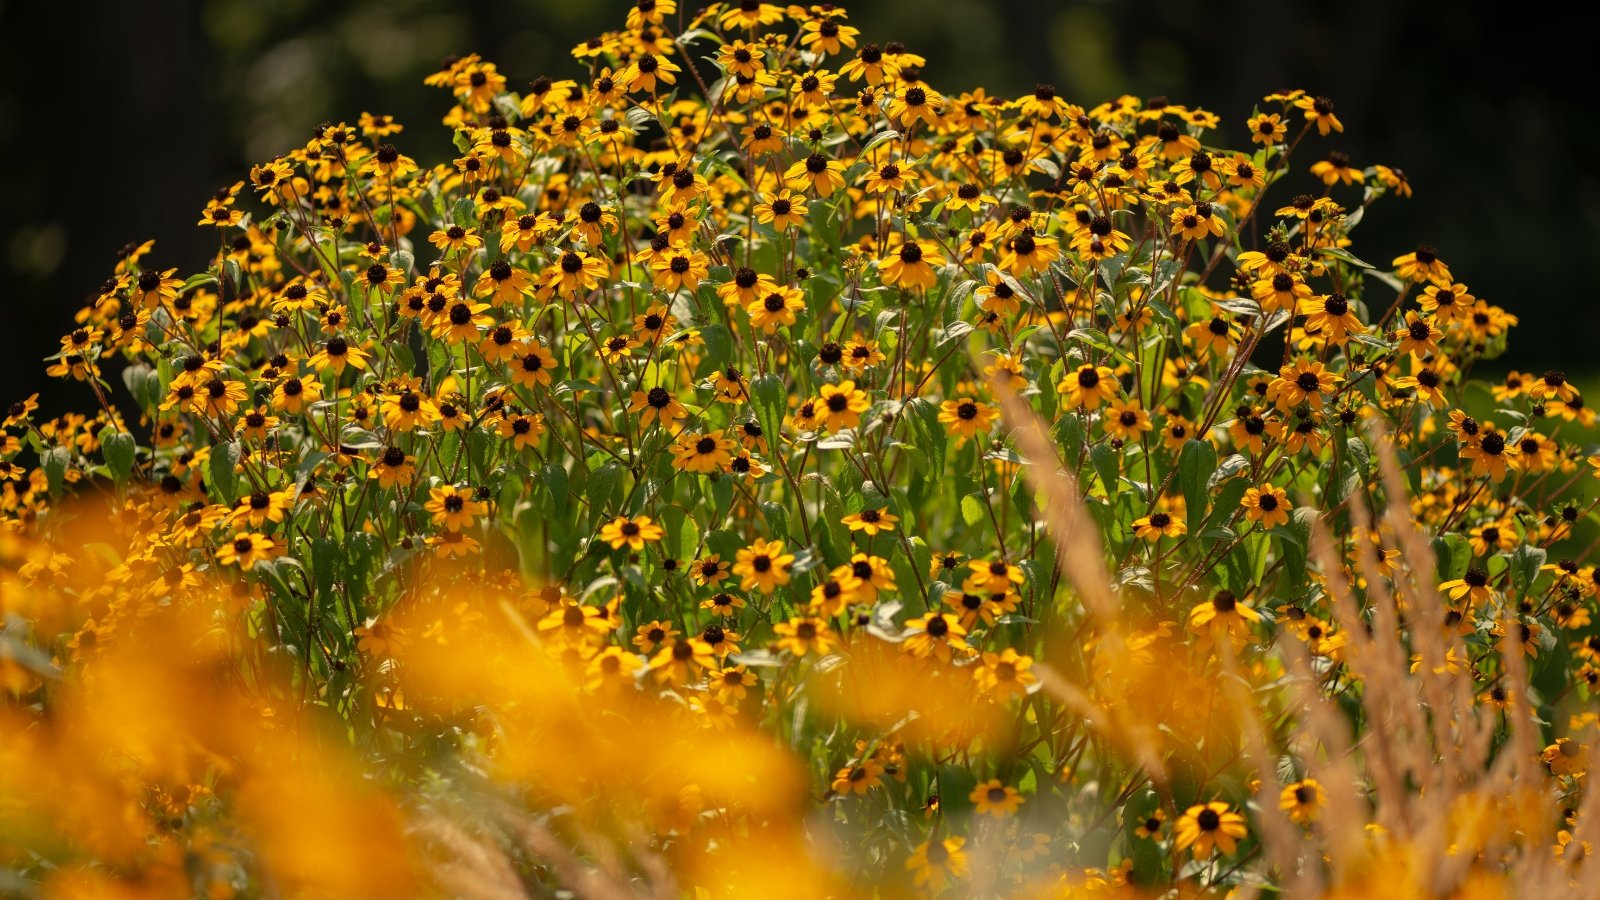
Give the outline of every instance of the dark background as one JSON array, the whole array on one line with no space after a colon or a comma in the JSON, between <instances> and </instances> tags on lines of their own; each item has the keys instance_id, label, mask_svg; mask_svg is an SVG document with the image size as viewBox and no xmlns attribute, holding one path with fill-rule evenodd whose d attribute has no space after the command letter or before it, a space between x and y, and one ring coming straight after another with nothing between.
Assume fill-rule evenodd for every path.
<instances>
[{"instance_id":1,"label":"dark background","mask_svg":"<svg viewBox=\"0 0 1600 900\"><path fill-rule=\"evenodd\" d=\"M1561 61L1590 59L1584 35L1535 9L1499 6L1481 17L1462 5L1366 0L1297 5L1261 0L1053 2L1030 0L866 0L849 5L864 42L897 40L928 57L928 81L947 93L982 84L994 95L1015 96L1046 80L1085 106L1125 92L1203 106L1223 115L1226 139L1242 145L1242 121L1260 95L1293 85L1334 99L1347 134L1309 140L1296 157L1301 171L1327 149L1345 150L1357 166L1382 163L1405 169L1416 187L1415 199L1385 201L1357 234L1359 255L1381 265L1423 241L1434 243L1473 292L1520 315L1507 365L1591 371L1600 313L1586 263L1600 241L1600 184L1592 166L1600 130L1592 105L1593 77L1569 78ZM157 239L150 264L192 272L216 246L214 232L194 226L210 192L244 177L249 166L299 146L319 121L356 119L362 111L391 113L408 126L395 143L425 164L452 152L440 121L448 96L419 83L447 53L481 52L519 89L535 76L577 77L582 70L568 53L578 41L620 23L629 4L616 0L156 0L78 4L0 0L0 149L5 177L0 213L1 403L41 390L50 413L84 405L79 386L47 380L41 363L129 240Z\"/></svg>"}]
</instances>

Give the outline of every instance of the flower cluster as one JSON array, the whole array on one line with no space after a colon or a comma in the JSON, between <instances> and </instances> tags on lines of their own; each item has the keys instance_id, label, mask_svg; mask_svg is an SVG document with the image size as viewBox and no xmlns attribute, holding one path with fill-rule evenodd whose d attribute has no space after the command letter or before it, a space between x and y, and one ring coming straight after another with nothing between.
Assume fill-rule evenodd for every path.
<instances>
[{"instance_id":1,"label":"flower cluster","mask_svg":"<svg viewBox=\"0 0 1600 900\"><path fill-rule=\"evenodd\" d=\"M1576 879L1594 713L1571 713L1600 686L1599 571L1578 546L1595 508L1575 488L1600 467L1568 435L1595 417L1562 373L1516 374L1473 394L1470 370L1502 353L1515 316L1479 296L1426 244L1375 267L1350 250L1369 208L1412 193L1402 170L1351 163L1333 102L1296 89L1266 95L1245 123L1156 97L1075 105L1044 84L1017 98L935 89L925 59L902 45L869 43L839 7L723 2L691 15L672 0L639 0L621 29L574 47L576 77L514 85L493 61L450 58L425 83L447 95L456 156L426 165L403 153L405 127L384 114L333 124L209 198L198 223L218 236L217 255L193 275L165 265L151 242L128 246L49 362L49 375L79 382L92 412L49 417L32 397L0 411L0 724L21 739L0 749L0 865L61 890L255 892L271 885L388 896L428 879L441 894L629 890L641 880L711 895L1154 893L1238 885L1443 890ZM1405 738L1411 757L1374 751Z\"/></svg>"}]
</instances>

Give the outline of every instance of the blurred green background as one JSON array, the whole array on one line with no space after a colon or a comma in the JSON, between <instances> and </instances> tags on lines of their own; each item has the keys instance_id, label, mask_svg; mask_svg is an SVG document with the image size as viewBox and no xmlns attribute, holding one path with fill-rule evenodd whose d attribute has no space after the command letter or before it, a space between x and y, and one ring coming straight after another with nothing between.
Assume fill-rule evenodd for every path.
<instances>
[{"instance_id":1,"label":"blurred green background","mask_svg":"<svg viewBox=\"0 0 1600 900\"><path fill-rule=\"evenodd\" d=\"M1593 167L1600 123L1589 111L1589 78L1573 78L1552 61L1589 57L1582 31L1498 7L1493 15L1409 0L1349 0L1336 4L1286 4L1261 0L1047 2L1043 0L866 0L849 6L865 40L901 41L929 58L928 81L951 93L977 84L1013 96L1044 80L1086 104L1125 92L1205 106L1223 115L1229 138L1242 142L1242 120L1262 93L1296 85L1334 99L1348 133L1312 143L1301 170L1327 149L1345 150L1358 166L1381 162L1406 169L1417 189L1415 200L1388 202L1361 227L1357 251L1380 264L1423 241L1435 243L1474 292L1522 316L1506 365L1592 372L1600 315L1583 267L1600 240L1600 183ZM50 384L39 361L70 326L70 315L109 273L116 251L128 241L157 238L152 264L192 271L214 247L215 235L194 225L209 192L243 177L249 166L301 144L319 121L356 119L363 110L392 113L409 127L396 143L420 161L450 153L447 131L437 123L449 100L419 83L444 55L476 51L497 62L516 88L539 75L576 76L570 46L621 21L629 4L616 0L159 0L74 7L0 0L0 148L7 177L0 209L0 284L9 322L0 331L0 401L42 390L52 413L83 400L75 387Z\"/></svg>"}]
</instances>

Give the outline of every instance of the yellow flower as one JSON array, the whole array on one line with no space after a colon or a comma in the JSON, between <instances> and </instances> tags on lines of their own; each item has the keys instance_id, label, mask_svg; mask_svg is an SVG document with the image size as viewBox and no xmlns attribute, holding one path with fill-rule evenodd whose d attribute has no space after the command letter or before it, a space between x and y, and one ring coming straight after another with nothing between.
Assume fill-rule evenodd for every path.
<instances>
[{"instance_id":1,"label":"yellow flower","mask_svg":"<svg viewBox=\"0 0 1600 900\"><path fill-rule=\"evenodd\" d=\"M864 582L853 574L849 567L841 567L828 574L811 592L809 611L818 616L828 618L839 615L859 599Z\"/></svg>"},{"instance_id":2,"label":"yellow flower","mask_svg":"<svg viewBox=\"0 0 1600 900\"><path fill-rule=\"evenodd\" d=\"M757 539L748 548L737 550L733 573L741 579L741 588L745 590L758 589L768 595L779 586L788 584L790 580L790 569L795 559L795 555L784 553L784 542Z\"/></svg>"},{"instance_id":3,"label":"yellow flower","mask_svg":"<svg viewBox=\"0 0 1600 900\"><path fill-rule=\"evenodd\" d=\"M1101 403L1111 400L1120 392L1113 370L1105 366L1086 363L1068 372L1057 387L1058 392L1065 396L1070 406L1097 409Z\"/></svg>"},{"instance_id":4,"label":"yellow flower","mask_svg":"<svg viewBox=\"0 0 1600 900\"><path fill-rule=\"evenodd\" d=\"M701 252L685 250L674 250L655 257L650 264L655 284L669 293L681 290L693 291L709 274L709 259Z\"/></svg>"},{"instance_id":5,"label":"yellow flower","mask_svg":"<svg viewBox=\"0 0 1600 900\"><path fill-rule=\"evenodd\" d=\"M670 429L676 427L676 423L688 415L687 410L676 399L671 392L660 386L655 386L646 391L634 391L631 395L628 411L639 413L639 424L641 428L647 427L654 422L658 422L663 429Z\"/></svg>"},{"instance_id":6,"label":"yellow flower","mask_svg":"<svg viewBox=\"0 0 1600 900\"><path fill-rule=\"evenodd\" d=\"M1227 636L1235 645L1249 638L1251 624L1261 622L1261 614L1248 605L1240 601L1232 591L1222 588L1209 599L1191 608L1188 620L1190 631L1211 637Z\"/></svg>"},{"instance_id":7,"label":"yellow flower","mask_svg":"<svg viewBox=\"0 0 1600 900\"><path fill-rule=\"evenodd\" d=\"M428 396L408 389L394 395L385 395L380 404L380 409L384 417L386 426L394 431L407 432L420 428L424 428L438 420L439 416L437 405Z\"/></svg>"},{"instance_id":8,"label":"yellow flower","mask_svg":"<svg viewBox=\"0 0 1600 900\"><path fill-rule=\"evenodd\" d=\"M1033 658L1019 653L1013 648L1007 647L1001 653L985 652L982 656L982 664L974 673L974 680L988 692L1001 701L1026 694L1037 678L1030 670L1034 662Z\"/></svg>"},{"instance_id":9,"label":"yellow flower","mask_svg":"<svg viewBox=\"0 0 1600 900\"><path fill-rule=\"evenodd\" d=\"M1107 433L1112 437L1125 442L1136 443L1153 428L1147 412L1141 408L1137 400L1129 399L1125 401L1111 401L1107 407L1102 420Z\"/></svg>"},{"instance_id":10,"label":"yellow flower","mask_svg":"<svg viewBox=\"0 0 1600 900\"><path fill-rule=\"evenodd\" d=\"M638 625L632 643L641 653L648 654L656 652L659 648L676 640L680 632L668 622L656 620Z\"/></svg>"},{"instance_id":11,"label":"yellow flower","mask_svg":"<svg viewBox=\"0 0 1600 900\"><path fill-rule=\"evenodd\" d=\"M1239 504L1245 509L1247 519L1261 524L1263 528L1270 529L1288 523L1291 506L1287 498L1287 492L1280 487L1270 484L1248 488Z\"/></svg>"},{"instance_id":12,"label":"yellow flower","mask_svg":"<svg viewBox=\"0 0 1600 900\"><path fill-rule=\"evenodd\" d=\"M883 510L877 509L866 509L844 516L841 521L852 531L862 531L869 537L875 536L881 532L893 530L898 517Z\"/></svg>"},{"instance_id":13,"label":"yellow flower","mask_svg":"<svg viewBox=\"0 0 1600 900\"><path fill-rule=\"evenodd\" d=\"M446 228L434 231L429 237L429 242L443 252L449 254L457 254L483 247L483 239L475 229L453 224Z\"/></svg>"},{"instance_id":14,"label":"yellow flower","mask_svg":"<svg viewBox=\"0 0 1600 900\"><path fill-rule=\"evenodd\" d=\"M625 85L628 93L656 93L661 86L665 85L669 86L676 83L676 74L682 71L677 65L662 57L646 52L628 64L618 75L617 80Z\"/></svg>"},{"instance_id":15,"label":"yellow flower","mask_svg":"<svg viewBox=\"0 0 1600 900\"><path fill-rule=\"evenodd\" d=\"M1320 410L1326 398L1342 381L1339 376L1327 370L1320 361L1301 359L1291 365L1281 367L1278 377L1272 380L1267 391L1267 398L1276 402L1279 408L1287 412L1304 403Z\"/></svg>"},{"instance_id":16,"label":"yellow flower","mask_svg":"<svg viewBox=\"0 0 1600 900\"><path fill-rule=\"evenodd\" d=\"M926 887L933 893L942 892L951 881L967 878L969 870L968 859L962 848L967 840L963 837L949 837L942 840L935 838L918 845L906 864L906 869L912 873L914 883L919 887Z\"/></svg>"},{"instance_id":17,"label":"yellow flower","mask_svg":"<svg viewBox=\"0 0 1600 900\"><path fill-rule=\"evenodd\" d=\"M778 327L795 325L796 321L796 314L805 309L804 296L797 288L784 286L774 288L749 303L746 308L752 327L760 330L766 334L774 334Z\"/></svg>"},{"instance_id":18,"label":"yellow flower","mask_svg":"<svg viewBox=\"0 0 1600 900\"><path fill-rule=\"evenodd\" d=\"M929 612L923 616L906 622L907 636L902 645L910 653L920 658L933 657L946 664L951 661L953 651L966 651L971 649L965 640L966 630L955 617L943 612Z\"/></svg>"},{"instance_id":19,"label":"yellow flower","mask_svg":"<svg viewBox=\"0 0 1600 900\"><path fill-rule=\"evenodd\" d=\"M881 776L883 772L883 765L872 757L866 757L858 762L846 766L837 772L830 786L834 793L843 795L848 794L864 795L871 789L882 785Z\"/></svg>"},{"instance_id":20,"label":"yellow flower","mask_svg":"<svg viewBox=\"0 0 1600 900\"><path fill-rule=\"evenodd\" d=\"M416 475L415 460L398 447L387 447L369 470L369 478L377 481L380 487L386 489L400 485L409 485Z\"/></svg>"},{"instance_id":21,"label":"yellow flower","mask_svg":"<svg viewBox=\"0 0 1600 900\"><path fill-rule=\"evenodd\" d=\"M244 570L252 569L258 562L269 561L277 555L278 549L273 540L260 532L241 532L229 539L216 550L216 558L221 565L235 565Z\"/></svg>"},{"instance_id":22,"label":"yellow flower","mask_svg":"<svg viewBox=\"0 0 1600 900\"><path fill-rule=\"evenodd\" d=\"M308 364L318 372L329 370L340 375L348 365L361 370L367 368L369 356L363 349L348 342L344 337L335 336L326 340L319 351L308 359Z\"/></svg>"},{"instance_id":23,"label":"yellow flower","mask_svg":"<svg viewBox=\"0 0 1600 900\"><path fill-rule=\"evenodd\" d=\"M731 564L723 559L717 554L710 554L695 561L690 567L690 575L696 583L703 586L715 586L727 578L731 569Z\"/></svg>"},{"instance_id":24,"label":"yellow flower","mask_svg":"<svg viewBox=\"0 0 1600 900\"><path fill-rule=\"evenodd\" d=\"M615 550L626 546L635 551L642 551L647 543L661 540L665 531L646 514L635 517L619 516L602 527L600 531L600 539L606 542Z\"/></svg>"},{"instance_id":25,"label":"yellow flower","mask_svg":"<svg viewBox=\"0 0 1600 900\"><path fill-rule=\"evenodd\" d=\"M546 425L543 415L539 413L527 414L508 412L498 420L498 432L501 437L510 439L514 449L521 450L535 446L546 432Z\"/></svg>"},{"instance_id":26,"label":"yellow flower","mask_svg":"<svg viewBox=\"0 0 1600 900\"><path fill-rule=\"evenodd\" d=\"M1300 781L1285 786L1280 795L1280 808L1288 813L1292 821L1301 824L1309 824L1317 819L1328 799L1323 788L1315 779L1306 778Z\"/></svg>"},{"instance_id":27,"label":"yellow flower","mask_svg":"<svg viewBox=\"0 0 1600 900\"><path fill-rule=\"evenodd\" d=\"M1587 771L1589 756L1589 748L1568 737L1559 739L1541 752L1540 759L1550 768L1551 772L1559 776L1583 776Z\"/></svg>"},{"instance_id":28,"label":"yellow flower","mask_svg":"<svg viewBox=\"0 0 1600 900\"><path fill-rule=\"evenodd\" d=\"M1186 533L1187 528L1184 522L1163 510L1159 510L1135 519L1131 525L1136 536L1151 542L1159 541L1163 537L1177 537Z\"/></svg>"},{"instance_id":29,"label":"yellow flower","mask_svg":"<svg viewBox=\"0 0 1600 900\"><path fill-rule=\"evenodd\" d=\"M937 246L927 241L908 241L879 262L880 278L885 285L911 290L925 291L937 285L937 269L947 264L946 259L939 254Z\"/></svg>"},{"instance_id":30,"label":"yellow flower","mask_svg":"<svg viewBox=\"0 0 1600 900\"><path fill-rule=\"evenodd\" d=\"M956 436L962 443L980 433L988 431L999 417L999 409L977 401L967 396L953 400L947 400L941 403L938 419L950 433Z\"/></svg>"},{"instance_id":31,"label":"yellow flower","mask_svg":"<svg viewBox=\"0 0 1600 900\"><path fill-rule=\"evenodd\" d=\"M458 531L470 526L476 517L486 513L486 505L474 499L472 491L460 488L453 485L447 485L430 489L429 499L423 506L430 513L434 524L445 527L448 531Z\"/></svg>"},{"instance_id":32,"label":"yellow flower","mask_svg":"<svg viewBox=\"0 0 1600 900\"><path fill-rule=\"evenodd\" d=\"M378 617L370 617L353 630L359 649L370 656L380 658L389 656L396 649L402 648L409 643L405 634Z\"/></svg>"},{"instance_id":33,"label":"yellow flower","mask_svg":"<svg viewBox=\"0 0 1600 900\"><path fill-rule=\"evenodd\" d=\"M734 442L727 436L684 432L673 445L674 466L685 471L702 474L725 470L731 461Z\"/></svg>"},{"instance_id":34,"label":"yellow flower","mask_svg":"<svg viewBox=\"0 0 1600 900\"><path fill-rule=\"evenodd\" d=\"M1220 801L1214 801L1207 804L1191 806L1179 819L1175 829L1175 846L1177 850L1192 849L1193 855L1199 859L1209 858L1215 848L1225 854L1233 853L1239 840L1249 834L1244 817L1230 810L1227 804Z\"/></svg>"},{"instance_id":35,"label":"yellow flower","mask_svg":"<svg viewBox=\"0 0 1600 900\"><path fill-rule=\"evenodd\" d=\"M774 625L774 631L780 639L776 642L776 648L800 657L808 654L825 655L831 650L835 639L827 622L819 618L802 616Z\"/></svg>"},{"instance_id":36,"label":"yellow flower","mask_svg":"<svg viewBox=\"0 0 1600 900\"><path fill-rule=\"evenodd\" d=\"M591 691L620 688L633 685L636 673L646 664L639 656L616 646L608 646L591 658L587 666L585 688Z\"/></svg>"},{"instance_id":37,"label":"yellow flower","mask_svg":"<svg viewBox=\"0 0 1600 900\"><path fill-rule=\"evenodd\" d=\"M791 165L784 173L784 183L790 188L799 192L814 192L819 198L827 198L845 186L843 163L837 160L830 159L818 153L814 153Z\"/></svg>"},{"instance_id":38,"label":"yellow flower","mask_svg":"<svg viewBox=\"0 0 1600 900\"><path fill-rule=\"evenodd\" d=\"M991 779L977 785L969 795L969 799L975 806L976 813L980 815L989 815L995 818L1004 818L1016 814L1023 802L1023 797L1015 788L1004 784L998 779Z\"/></svg>"},{"instance_id":39,"label":"yellow flower","mask_svg":"<svg viewBox=\"0 0 1600 900\"><path fill-rule=\"evenodd\" d=\"M226 524L235 527L246 525L253 528L259 528L270 523L281 523L294 503L296 493L292 490L268 491L259 489L240 498L236 507L227 517Z\"/></svg>"},{"instance_id":40,"label":"yellow flower","mask_svg":"<svg viewBox=\"0 0 1600 900\"><path fill-rule=\"evenodd\" d=\"M853 380L845 380L835 384L825 384L819 390L817 412L823 425L830 431L836 432L844 429L857 427L860 423L861 415L869 409L871 404L865 392L858 389Z\"/></svg>"},{"instance_id":41,"label":"yellow flower","mask_svg":"<svg viewBox=\"0 0 1600 900\"><path fill-rule=\"evenodd\" d=\"M1304 117L1307 122L1316 126L1320 135L1325 136L1331 131L1343 132L1343 125L1334 112L1334 103L1326 97L1303 96L1294 101L1294 106L1304 112Z\"/></svg>"}]
</instances>

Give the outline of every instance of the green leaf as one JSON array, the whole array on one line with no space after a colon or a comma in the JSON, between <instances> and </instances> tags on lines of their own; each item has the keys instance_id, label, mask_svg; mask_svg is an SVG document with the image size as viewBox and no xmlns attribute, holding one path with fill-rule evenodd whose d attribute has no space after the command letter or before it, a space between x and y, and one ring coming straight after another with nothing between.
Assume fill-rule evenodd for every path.
<instances>
[{"instance_id":1,"label":"green leaf","mask_svg":"<svg viewBox=\"0 0 1600 900\"><path fill-rule=\"evenodd\" d=\"M960 501L960 509L963 520L970 528L979 525L987 516L987 504L985 499L981 494L976 493L963 496Z\"/></svg>"},{"instance_id":2,"label":"green leaf","mask_svg":"<svg viewBox=\"0 0 1600 900\"><path fill-rule=\"evenodd\" d=\"M1100 351L1115 356L1117 352L1110 340L1104 332L1096 329L1086 328L1077 328L1067 335L1067 340L1074 340Z\"/></svg>"},{"instance_id":3,"label":"green leaf","mask_svg":"<svg viewBox=\"0 0 1600 900\"><path fill-rule=\"evenodd\" d=\"M591 471L587 487L587 494L593 514L598 518L605 515L605 511L615 495L618 494L626 471L621 464L613 460L608 461Z\"/></svg>"},{"instance_id":4,"label":"green leaf","mask_svg":"<svg viewBox=\"0 0 1600 900\"><path fill-rule=\"evenodd\" d=\"M746 546L744 539L734 532L723 530L715 530L707 534L705 542L707 552L719 555L722 559L731 560L735 558L738 550Z\"/></svg>"},{"instance_id":5,"label":"green leaf","mask_svg":"<svg viewBox=\"0 0 1600 900\"><path fill-rule=\"evenodd\" d=\"M624 116L630 127L636 130L640 130L656 120L647 108L640 106L629 107L625 112ZM691 32L680 38L680 42L687 37Z\"/></svg>"},{"instance_id":6,"label":"green leaf","mask_svg":"<svg viewBox=\"0 0 1600 900\"><path fill-rule=\"evenodd\" d=\"M668 559L687 560L694 552L699 542L699 530L695 522L682 507L673 505L662 508L660 516L664 532L662 548Z\"/></svg>"},{"instance_id":7,"label":"green leaf","mask_svg":"<svg viewBox=\"0 0 1600 900\"><path fill-rule=\"evenodd\" d=\"M1216 450L1210 442L1190 438L1182 449L1179 461L1179 480L1181 489L1186 501L1188 524L1190 531L1197 531L1204 518L1207 504L1209 479L1217 466Z\"/></svg>"},{"instance_id":8,"label":"green leaf","mask_svg":"<svg viewBox=\"0 0 1600 900\"><path fill-rule=\"evenodd\" d=\"M224 290L224 295L229 290L236 294L242 293L243 283L242 269L237 260L230 257L224 262L224 270L225 280L221 286Z\"/></svg>"},{"instance_id":9,"label":"green leaf","mask_svg":"<svg viewBox=\"0 0 1600 900\"><path fill-rule=\"evenodd\" d=\"M1253 317L1260 317L1263 313L1262 306L1253 300L1240 298L1213 302L1218 309L1240 315L1245 315Z\"/></svg>"},{"instance_id":10,"label":"green leaf","mask_svg":"<svg viewBox=\"0 0 1600 900\"><path fill-rule=\"evenodd\" d=\"M1213 492L1221 485L1235 478L1250 466L1249 458L1241 454L1233 454L1221 461L1206 482L1206 489Z\"/></svg>"},{"instance_id":11,"label":"green leaf","mask_svg":"<svg viewBox=\"0 0 1600 900\"><path fill-rule=\"evenodd\" d=\"M123 382L137 405L143 410L151 410L160 402L161 386L161 377L154 369L144 364L133 364L125 368L122 373Z\"/></svg>"},{"instance_id":12,"label":"green leaf","mask_svg":"<svg viewBox=\"0 0 1600 900\"><path fill-rule=\"evenodd\" d=\"M1080 464L1085 437L1082 420L1077 414L1069 412L1061 418L1055 429L1055 437L1063 453L1063 459L1069 468L1075 468Z\"/></svg>"},{"instance_id":13,"label":"green leaf","mask_svg":"<svg viewBox=\"0 0 1600 900\"><path fill-rule=\"evenodd\" d=\"M340 565L344 555L334 542L326 538L315 538L311 545L312 569L314 579L319 594L326 596L336 588Z\"/></svg>"},{"instance_id":14,"label":"green leaf","mask_svg":"<svg viewBox=\"0 0 1600 900\"><path fill-rule=\"evenodd\" d=\"M237 476L235 469L241 453L240 445L235 441L213 446L208 465L208 471L210 482L217 490L225 503L230 505L237 499Z\"/></svg>"},{"instance_id":15,"label":"green leaf","mask_svg":"<svg viewBox=\"0 0 1600 900\"><path fill-rule=\"evenodd\" d=\"M565 517L569 504L569 478L566 469L557 463L549 463L542 468L542 480L550 498L550 511L558 518Z\"/></svg>"},{"instance_id":16,"label":"green leaf","mask_svg":"<svg viewBox=\"0 0 1600 900\"><path fill-rule=\"evenodd\" d=\"M331 455L325 451L311 451L304 456L296 470L296 486L303 488L318 466Z\"/></svg>"},{"instance_id":17,"label":"green leaf","mask_svg":"<svg viewBox=\"0 0 1600 900\"><path fill-rule=\"evenodd\" d=\"M751 396L759 422L767 438L775 447L780 437L783 418L787 405L787 394L782 379L770 372L754 378L751 384Z\"/></svg>"},{"instance_id":18,"label":"green leaf","mask_svg":"<svg viewBox=\"0 0 1600 900\"><path fill-rule=\"evenodd\" d=\"M1327 256L1332 257L1365 269L1373 269L1376 267L1362 260L1343 248L1328 247L1323 249L1322 253Z\"/></svg>"},{"instance_id":19,"label":"green leaf","mask_svg":"<svg viewBox=\"0 0 1600 900\"><path fill-rule=\"evenodd\" d=\"M781 504L769 501L760 503L761 510L768 527L770 537L779 540L787 540L789 536L789 519L787 507Z\"/></svg>"},{"instance_id":20,"label":"green leaf","mask_svg":"<svg viewBox=\"0 0 1600 900\"><path fill-rule=\"evenodd\" d=\"M115 482L120 483L126 481L131 472L137 449L135 440L131 434L114 430L110 425L100 432L102 454Z\"/></svg>"},{"instance_id":21,"label":"green leaf","mask_svg":"<svg viewBox=\"0 0 1600 900\"><path fill-rule=\"evenodd\" d=\"M965 821L967 815L973 808L973 801L969 798L977 784L977 776L973 768L965 765L947 764L939 766L937 770L938 780L937 784L941 811L945 816L959 816L959 821Z\"/></svg>"},{"instance_id":22,"label":"green leaf","mask_svg":"<svg viewBox=\"0 0 1600 900\"><path fill-rule=\"evenodd\" d=\"M727 327L721 324L711 324L701 328L699 334L706 347L706 358L718 369L722 368L728 364L732 358L732 337Z\"/></svg>"},{"instance_id":23,"label":"green leaf","mask_svg":"<svg viewBox=\"0 0 1600 900\"><path fill-rule=\"evenodd\" d=\"M936 358L940 358L947 347L971 334L974 329L970 323L963 321L957 321L945 330L944 335L935 347L932 355Z\"/></svg>"},{"instance_id":24,"label":"green leaf","mask_svg":"<svg viewBox=\"0 0 1600 900\"><path fill-rule=\"evenodd\" d=\"M1350 437L1346 443L1346 447L1350 464L1355 468L1358 474L1364 479L1370 470L1370 451L1365 442L1360 437Z\"/></svg>"},{"instance_id":25,"label":"green leaf","mask_svg":"<svg viewBox=\"0 0 1600 900\"><path fill-rule=\"evenodd\" d=\"M1301 506L1292 510L1289 522L1279 530L1286 532L1280 546L1286 566L1289 587L1298 595L1307 584L1307 555L1312 525L1319 513L1315 507Z\"/></svg>"},{"instance_id":26,"label":"green leaf","mask_svg":"<svg viewBox=\"0 0 1600 900\"><path fill-rule=\"evenodd\" d=\"M10 660L43 679L54 681L61 679L61 672L51 661L50 657L44 652L9 635L0 635L0 659ZM0 887L6 883L0 878Z\"/></svg>"},{"instance_id":27,"label":"green leaf","mask_svg":"<svg viewBox=\"0 0 1600 900\"><path fill-rule=\"evenodd\" d=\"M359 611L361 601L365 598L369 582L368 573L373 563L381 553L381 543L377 535L362 531L357 531L346 536L345 544L346 585L352 602Z\"/></svg>"},{"instance_id":28,"label":"green leaf","mask_svg":"<svg viewBox=\"0 0 1600 900\"><path fill-rule=\"evenodd\" d=\"M218 282L216 276L210 273L197 273L186 279L179 289L180 294L186 293L191 290L202 287L216 285Z\"/></svg>"},{"instance_id":29,"label":"green leaf","mask_svg":"<svg viewBox=\"0 0 1600 900\"><path fill-rule=\"evenodd\" d=\"M1457 534L1446 534L1433 540L1432 544L1437 560L1437 570L1441 581L1460 579L1470 565L1472 553L1469 541L1464 536Z\"/></svg>"},{"instance_id":30,"label":"green leaf","mask_svg":"<svg viewBox=\"0 0 1600 900\"><path fill-rule=\"evenodd\" d=\"M940 409L928 399L917 397L908 402L907 407L911 417L910 421L915 437L913 442L928 455L934 478L944 471L948 444L948 436L942 423L938 419Z\"/></svg>"},{"instance_id":31,"label":"green leaf","mask_svg":"<svg viewBox=\"0 0 1600 900\"><path fill-rule=\"evenodd\" d=\"M713 513L710 521L721 522L731 507L734 489L733 480L729 478L721 478L711 484L711 494L714 502Z\"/></svg>"},{"instance_id":32,"label":"green leaf","mask_svg":"<svg viewBox=\"0 0 1600 900\"><path fill-rule=\"evenodd\" d=\"M1225 523L1234 513L1238 509L1241 499L1250 486L1248 479L1231 479L1215 490L1215 494L1212 511L1204 521L1208 525Z\"/></svg>"},{"instance_id":33,"label":"green leaf","mask_svg":"<svg viewBox=\"0 0 1600 900\"><path fill-rule=\"evenodd\" d=\"M409 276L415 266L415 257L411 252L403 250L397 250L391 253L390 265L405 273ZM490 241L491 246L497 246L496 242Z\"/></svg>"},{"instance_id":34,"label":"green leaf","mask_svg":"<svg viewBox=\"0 0 1600 900\"><path fill-rule=\"evenodd\" d=\"M1115 499L1120 487L1120 454L1109 445L1101 443L1094 446L1091 451L1091 462L1104 487L1107 497L1111 499Z\"/></svg>"},{"instance_id":35,"label":"green leaf","mask_svg":"<svg viewBox=\"0 0 1600 900\"><path fill-rule=\"evenodd\" d=\"M64 482L66 471L70 461L70 451L64 447L52 447L43 454L41 461L41 466L46 474L51 494L58 495Z\"/></svg>"},{"instance_id":36,"label":"green leaf","mask_svg":"<svg viewBox=\"0 0 1600 900\"><path fill-rule=\"evenodd\" d=\"M1518 546L1512 553L1510 559L1510 569L1513 585L1518 596L1526 596L1540 569L1545 564L1547 557L1547 550L1525 543Z\"/></svg>"}]
</instances>

